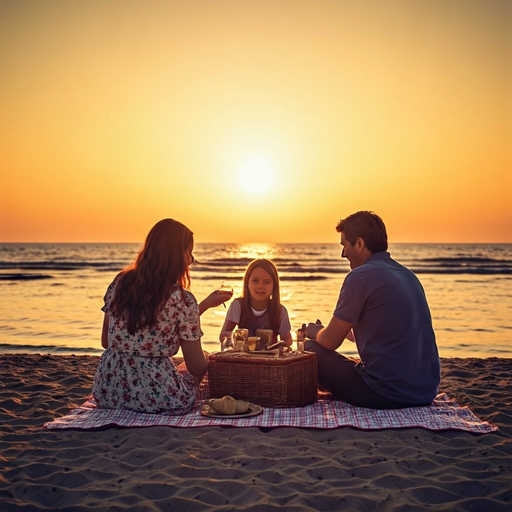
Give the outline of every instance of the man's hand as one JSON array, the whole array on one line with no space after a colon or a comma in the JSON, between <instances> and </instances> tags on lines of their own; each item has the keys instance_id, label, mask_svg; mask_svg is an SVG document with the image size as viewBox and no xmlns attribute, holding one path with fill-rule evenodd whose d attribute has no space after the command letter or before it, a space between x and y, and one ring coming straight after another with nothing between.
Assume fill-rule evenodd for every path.
<instances>
[{"instance_id":1,"label":"man's hand","mask_svg":"<svg viewBox=\"0 0 512 512\"><path fill-rule=\"evenodd\" d=\"M311 323L307 326L306 331L308 336L326 349L334 351L341 345L353 326L353 325L345 321L339 319L333 316L327 326L325 327L318 321L314 324Z\"/></svg>"},{"instance_id":2,"label":"man's hand","mask_svg":"<svg viewBox=\"0 0 512 512\"><path fill-rule=\"evenodd\" d=\"M320 330L324 327L319 319L318 321L317 319L316 323L309 323L307 327L306 328L306 333L308 338L311 339L316 340L317 335Z\"/></svg>"}]
</instances>

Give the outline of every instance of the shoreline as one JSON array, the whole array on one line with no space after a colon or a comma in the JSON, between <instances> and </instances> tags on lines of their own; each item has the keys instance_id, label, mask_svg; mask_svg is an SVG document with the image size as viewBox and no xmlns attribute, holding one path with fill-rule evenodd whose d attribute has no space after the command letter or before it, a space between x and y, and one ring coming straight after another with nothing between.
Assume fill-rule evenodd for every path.
<instances>
[{"instance_id":1,"label":"shoreline","mask_svg":"<svg viewBox=\"0 0 512 512\"><path fill-rule=\"evenodd\" d=\"M249 428L217 427L182 429L163 427L135 428L108 428L93 430L44 430L42 425L82 404L90 393L98 356L39 354L0 354L0 502L2 511L39 510L82 511L126 510L155 511L175 509L182 511L271 511L275 509L306 512L343 509L400 511L441 510L510 510L512 499L512 358L441 358L442 378L440 390L470 409L480 418L498 426L498 432L477 435L459 431L430 431L418 428L363 431L348 427L332 430L289 428Z\"/></svg>"}]
</instances>

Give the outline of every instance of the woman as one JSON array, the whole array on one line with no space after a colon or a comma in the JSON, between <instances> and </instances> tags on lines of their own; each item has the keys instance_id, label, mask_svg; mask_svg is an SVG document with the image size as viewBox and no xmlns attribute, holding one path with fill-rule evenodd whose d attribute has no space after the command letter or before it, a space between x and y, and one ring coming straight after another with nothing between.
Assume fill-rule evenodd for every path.
<instances>
[{"instance_id":1,"label":"woman","mask_svg":"<svg viewBox=\"0 0 512 512\"><path fill-rule=\"evenodd\" d=\"M193 234L186 226L172 219L164 219L156 224L149 233L143 247L134 263L120 273L108 287L105 297L102 346L106 349L101 358L94 379L92 394L100 407L124 409L150 413L163 412L175 415L187 413L194 405L198 387L208 367L207 358L201 346L200 314L212 307L220 305L231 297L231 293L215 291L199 304L188 289L190 285L189 267L194 260L193 253L194 245ZM187 371L179 371L171 359L181 347Z\"/></svg>"}]
</instances>

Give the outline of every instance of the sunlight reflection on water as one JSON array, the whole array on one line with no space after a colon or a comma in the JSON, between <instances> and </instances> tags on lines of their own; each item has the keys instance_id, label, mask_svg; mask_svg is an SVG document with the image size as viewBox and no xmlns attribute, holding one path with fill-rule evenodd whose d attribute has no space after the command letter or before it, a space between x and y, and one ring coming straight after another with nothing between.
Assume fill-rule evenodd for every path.
<instances>
[{"instance_id":1,"label":"sunlight reflection on water","mask_svg":"<svg viewBox=\"0 0 512 512\"><path fill-rule=\"evenodd\" d=\"M13 350L29 351L58 350L80 353L101 353L100 342L103 296L108 285L120 269L132 261L140 248L134 244L35 244L26 244L23 251L11 244L0 244L0 273L50 274L53 278L34 280L0 280L0 351ZM486 273L474 274L447 273L439 270L450 270L450 265L483 265L493 273L496 265L512 265L512 246L433 246L399 244L391 247L391 256L412 269L417 268L430 305L441 357L512 357L512 320L511 275ZM199 263L191 268L192 290L199 301L227 280L234 286L234 297L241 295L243 274L249 261L257 257L274 259L281 277L281 294L283 303L288 310L294 331L303 323L320 319L325 323L330 319L345 275L349 270L347 263L341 260L338 244L287 245L267 244L198 244L194 253ZM227 311L221 306L205 313L202 317L203 341L205 350L219 350L218 335ZM339 351L349 355L356 355L353 344L346 342ZM440 257L442 262L431 273L421 270L436 264Z\"/></svg>"}]
</instances>

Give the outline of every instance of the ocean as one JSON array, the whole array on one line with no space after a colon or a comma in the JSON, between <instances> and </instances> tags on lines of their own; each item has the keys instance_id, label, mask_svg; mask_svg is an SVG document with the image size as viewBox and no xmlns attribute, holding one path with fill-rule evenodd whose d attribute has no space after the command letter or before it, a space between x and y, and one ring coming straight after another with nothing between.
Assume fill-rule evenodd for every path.
<instances>
[{"instance_id":1,"label":"ocean","mask_svg":"<svg viewBox=\"0 0 512 512\"><path fill-rule=\"evenodd\" d=\"M101 354L101 333L103 296L108 285L120 270L134 259L140 248L139 244L5 244L0 244L0 352L19 353ZM441 357L512 357L512 244L391 244L389 249L392 257L415 272L421 280L429 302ZM273 260L279 269L282 301L288 310L294 331L302 324L319 319L325 323L331 318L344 277L350 269L347 261L340 258L340 244L196 244L194 254L197 261L191 269L191 290L199 301L226 281L232 284L235 298L241 293L243 274L248 263L254 258L265 257ZM220 306L205 312L201 318L204 350L219 350L218 336L228 309ZM350 356L358 355L353 344L347 340L338 351Z\"/></svg>"}]
</instances>

